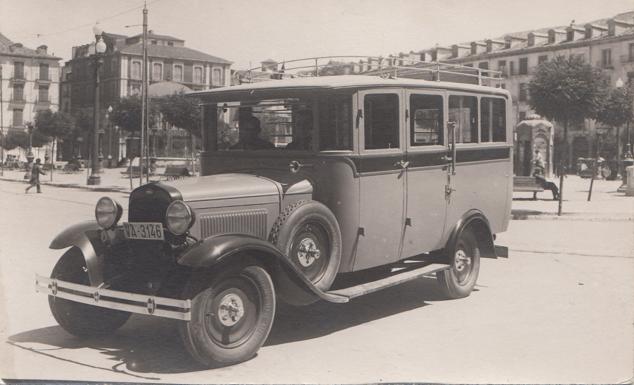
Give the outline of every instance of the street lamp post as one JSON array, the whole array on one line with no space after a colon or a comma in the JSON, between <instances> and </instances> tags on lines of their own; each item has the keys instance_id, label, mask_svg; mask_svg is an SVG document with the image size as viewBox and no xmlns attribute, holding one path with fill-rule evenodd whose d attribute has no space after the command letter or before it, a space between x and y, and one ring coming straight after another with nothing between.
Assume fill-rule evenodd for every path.
<instances>
[{"instance_id":1,"label":"street lamp post","mask_svg":"<svg viewBox=\"0 0 634 385\"><path fill-rule=\"evenodd\" d=\"M100 169L100 163L99 128L99 117L100 113L99 109L100 105L99 94L99 68L101 65L102 55L106 50L106 45L103 40L102 36L102 32L99 27L95 26L93 30L95 36L94 71L94 112L93 116L94 122L93 126L91 167L92 171L87 183L89 185L99 185L101 180L99 175Z\"/></svg>"},{"instance_id":2,"label":"street lamp post","mask_svg":"<svg viewBox=\"0 0 634 385\"><path fill-rule=\"evenodd\" d=\"M107 167L110 168L112 167L112 129L113 129L111 121L111 114L113 110L112 106L109 106L107 110L106 116L108 123L108 156L107 154L108 163Z\"/></svg>"}]
</instances>

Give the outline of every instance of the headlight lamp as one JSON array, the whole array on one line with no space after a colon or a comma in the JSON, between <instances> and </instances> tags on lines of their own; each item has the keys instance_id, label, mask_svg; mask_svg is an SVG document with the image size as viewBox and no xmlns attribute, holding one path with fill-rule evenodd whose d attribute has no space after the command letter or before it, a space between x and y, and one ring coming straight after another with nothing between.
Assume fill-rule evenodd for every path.
<instances>
[{"instance_id":1,"label":"headlight lamp","mask_svg":"<svg viewBox=\"0 0 634 385\"><path fill-rule=\"evenodd\" d=\"M176 200L169 205L166 211L166 226L170 232L176 235L181 235L186 233L190 229L194 222L194 215L190 207L182 201Z\"/></svg>"},{"instance_id":2,"label":"headlight lamp","mask_svg":"<svg viewBox=\"0 0 634 385\"><path fill-rule=\"evenodd\" d=\"M96 220L99 226L105 229L109 229L116 225L121 217L123 211L121 206L115 201L111 198L107 197L101 197L97 203L95 209L95 214Z\"/></svg>"}]
</instances>

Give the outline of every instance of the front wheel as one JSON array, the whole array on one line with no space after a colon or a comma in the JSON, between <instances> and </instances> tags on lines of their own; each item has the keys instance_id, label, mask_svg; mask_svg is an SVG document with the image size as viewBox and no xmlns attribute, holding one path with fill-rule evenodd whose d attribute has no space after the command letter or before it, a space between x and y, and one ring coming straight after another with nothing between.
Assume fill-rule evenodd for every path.
<instances>
[{"instance_id":1,"label":"front wheel","mask_svg":"<svg viewBox=\"0 0 634 385\"><path fill-rule=\"evenodd\" d=\"M81 337L91 337L111 334L123 325L132 313L103 308L75 302L65 299L48 296L49 306L55 319L62 328L71 334ZM89 285L89 280L83 255L79 249L73 247L63 254L55 266L51 274L51 278L78 284Z\"/></svg>"},{"instance_id":2,"label":"front wheel","mask_svg":"<svg viewBox=\"0 0 634 385\"><path fill-rule=\"evenodd\" d=\"M440 271L436 273L437 279L444 294L450 299L454 299L466 297L470 294L474 287L478 278L480 261L480 253L479 244L476 236L472 229L468 227L460 232L454 247L450 249L450 259L451 269Z\"/></svg>"},{"instance_id":3,"label":"front wheel","mask_svg":"<svg viewBox=\"0 0 634 385\"><path fill-rule=\"evenodd\" d=\"M276 305L274 288L270 275L261 266L251 265L243 268L239 267L222 272L211 278L211 284L205 288L207 280L200 277L193 279L188 286L189 294L194 295L191 306L191 320L180 324L181 337L189 353L200 363L209 367L225 366L242 362L254 356L265 341L272 327Z\"/></svg>"}]
</instances>

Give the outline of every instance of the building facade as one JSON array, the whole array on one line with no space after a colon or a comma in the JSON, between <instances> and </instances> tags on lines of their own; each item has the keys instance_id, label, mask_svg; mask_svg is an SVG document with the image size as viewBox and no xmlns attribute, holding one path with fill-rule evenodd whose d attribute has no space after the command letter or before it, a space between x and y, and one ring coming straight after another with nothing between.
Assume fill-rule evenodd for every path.
<instances>
[{"instance_id":1,"label":"building facade","mask_svg":"<svg viewBox=\"0 0 634 385\"><path fill-rule=\"evenodd\" d=\"M59 108L59 98L60 58L48 53L46 45L42 45L33 50L13 41L0 33L0 88L1 94L0 111L0 133L4 138L15 133L24 133L33 122L37 111L48 109L55 111ZM54 146L50 143L32 150L35 157L55 159ZM7 152L18 157L25 161L27 148L17 148Z\"/></svg>"},{"instance_id":2,"label":"building facade","mask_svg":"<svg viewBox=\"0 0 634 385\"><path fill-rule=\"evenodd\" d=\"M569 25L515 33L510 33L495 39L478 40L465 43L455 44L449 47L436 47L406 54L400 54L398 58L425 61L440 61L464 65L485 70L489 69L501 72L503 79L500 85L511 92L513 99L513 113L516 123L524 120L535 112L530 109L530 97L528 85L538 65L557 56L577 56L594 67L601 68L609 77L612 88L634 83L634 11L619 14L611 18L597 20L582 24L575 24L574 21ZM594 157L597 141L597 123L592 120L587 120L583 123L569 128L567 162L569 166L573 167L578 157ZM558 156L564 156L556 149L561 146L562 128L555 124L555 163ZM615 146L613 153L607 156L617 157L618 151Z\"/></svg>"},{"instance_id":3,"label":"building facade","mask_svg":"<svg viewBox=\"0 0 634 385\"><path fill-rule=\"evenodd\" d=\"M141 95L142 77L143 35L129 36L104 33L103 39L107 47L99 65L100 77L100 98L101 156L118 160L127 157L138 155L138 134L123 132L109 122L107 118L108 107L114 105L123 97ZM150 85L166 82L178 83L192 90L200 90L231 85L231 61L185 47L185 40L170 36L159 35L150 30L147 36L148 61L147 66L148 81ZM92 116L94 103L95 69L96 63L94 53L95 43L73 47L71 60L66 63L62 71L61 94L61 109L67 112ZM65 157L80 156L87 151L88 138L79 138L78 143L70 144L65 149ZM159 127L150 127L150 135L171 135L182 137L183 133L176 129L167 131ZM150 143L158 142L150 137ZM85 132L90 132L91 125Z\"/></svg>"}]
</instances>

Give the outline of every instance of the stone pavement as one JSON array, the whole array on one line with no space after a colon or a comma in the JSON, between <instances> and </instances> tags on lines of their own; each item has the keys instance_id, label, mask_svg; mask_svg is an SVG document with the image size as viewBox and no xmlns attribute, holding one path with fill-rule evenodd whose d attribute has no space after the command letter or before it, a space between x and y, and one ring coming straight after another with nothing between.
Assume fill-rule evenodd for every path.
<instances>
[{"instance_id":1,"label":"stone pavement","mask_svg":"<svg viewBox=\"0 0 634 385\"><path fill-rule=\"evenodd\" d=\"M595 180L591 202L587 202L587 195L591 180L572 175L566 177L564 183L564 199L562 216L557 216L558 202L551 200L551 192L547 191L539 193L537 200L532 200L532 193L514 193L514 197L512 209L512 219L518 220L529 219L621 221L634 221L634 197L628 197L617 191L622 181ZM50 178L50 171L40 178L44 189L49 186L84 189L108 192L131 192L129 176L124 174L125 168L105 168L101 174L101 184L97 186L90 186L86 184L88 175L86 170L72 173L64 173L55 169L52 182ZM24 183L24 171L10 170L4 170L4 175L0 177L0 181L10 181ZM151 181L166 180L161 175L164 170L159 168L154 176L149 177ZM133 179L133 188L139 187L139 177Z\"/></svg>"}]
</instances>

